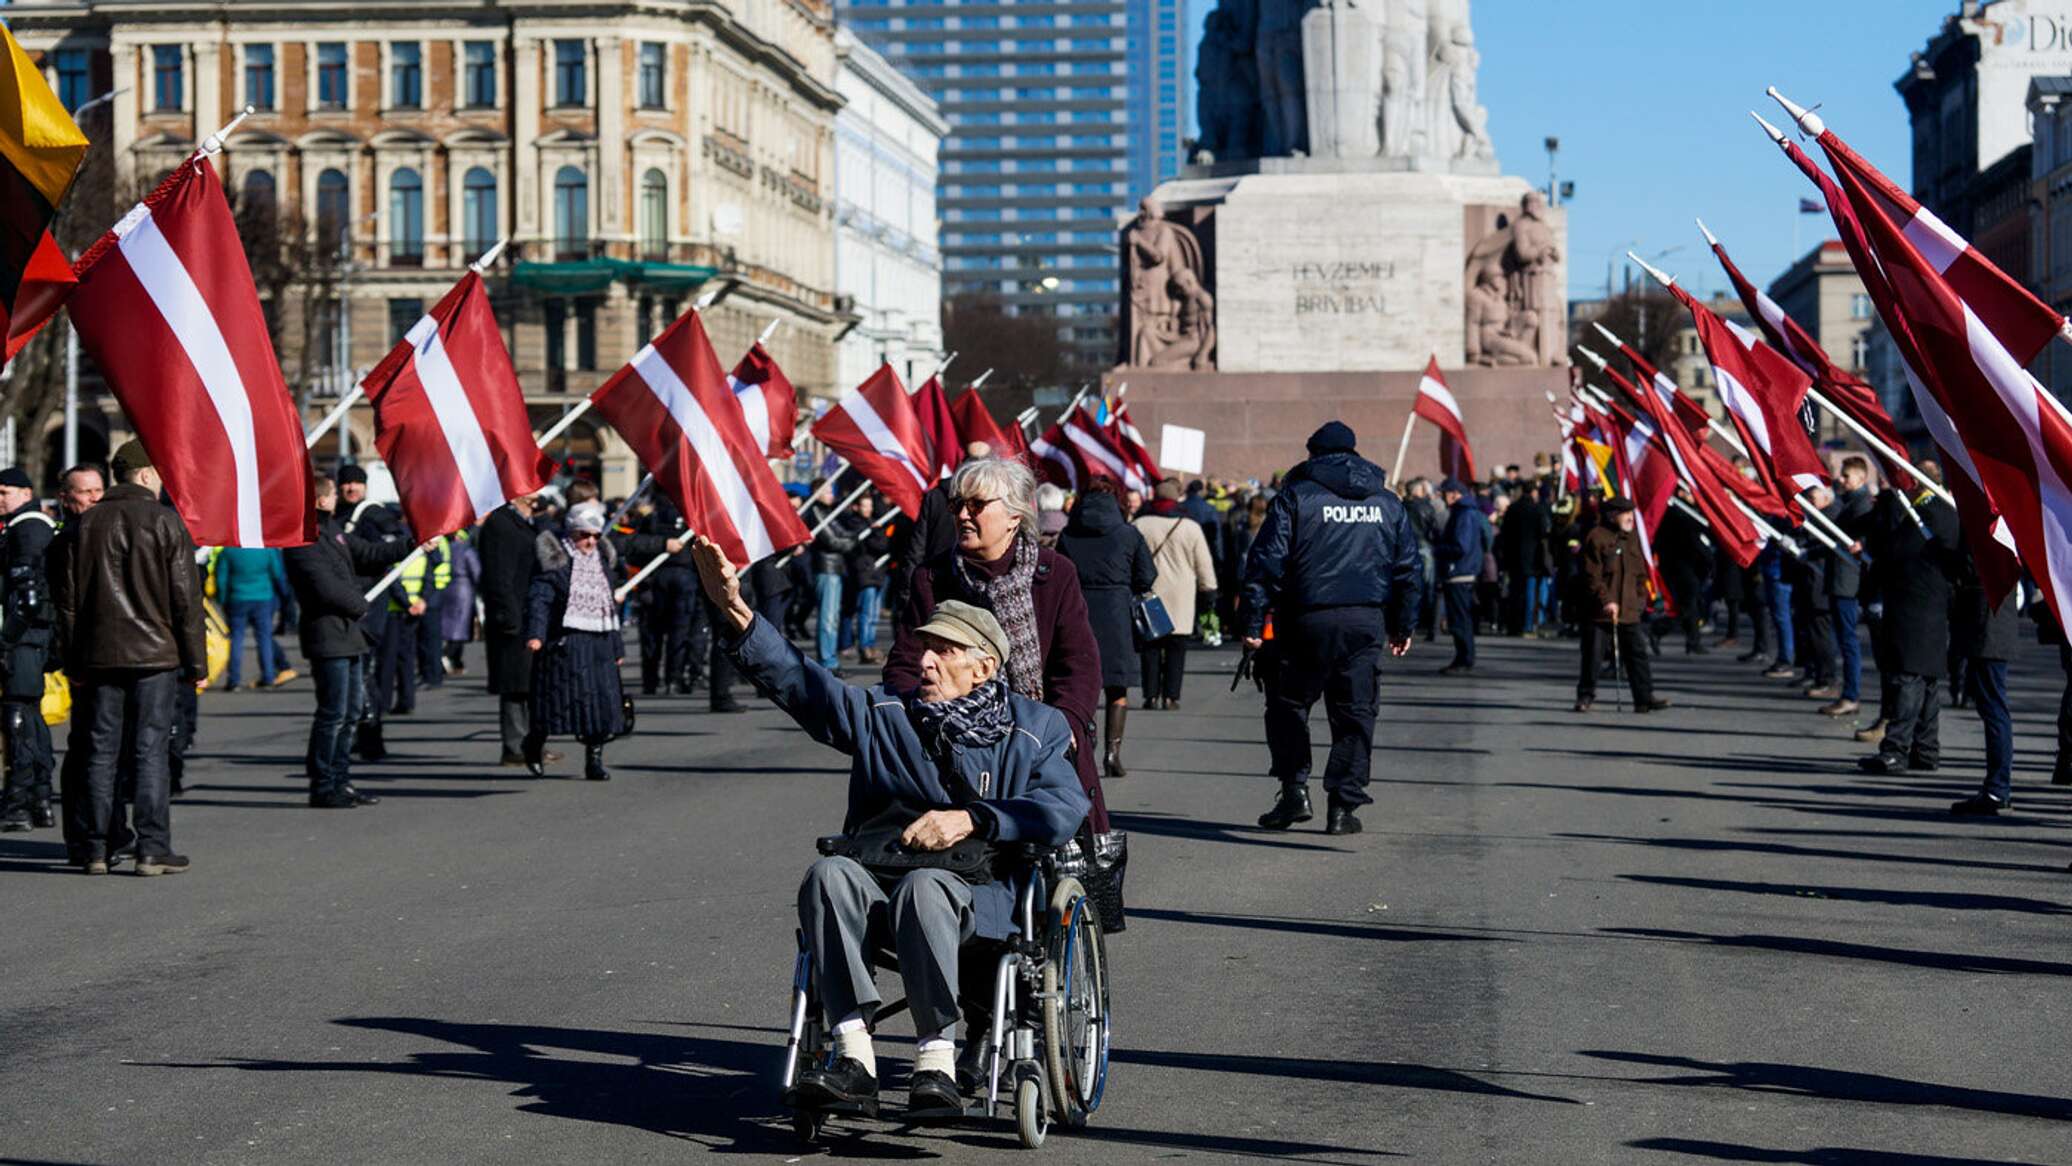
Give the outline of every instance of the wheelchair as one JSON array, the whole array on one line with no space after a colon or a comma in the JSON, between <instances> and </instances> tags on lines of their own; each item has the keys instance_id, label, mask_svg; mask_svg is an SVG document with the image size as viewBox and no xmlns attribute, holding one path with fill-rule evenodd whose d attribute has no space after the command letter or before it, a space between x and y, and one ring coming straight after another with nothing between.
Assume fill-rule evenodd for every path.
<instances>
[{"instance_id":1,"label":"wheelchair","mask_svg":"<svg viewBox=\"0 0 2072 1166\"><path fill-rule=\"evenodd\" d=\"M1057 848L1023 846L1009 855L1028 877L1014 913L1018 934L1005 940L980 939L963 947L959 962L966 967L992 965L988 1018L975 1062L960 1058L959 1087L981 1098L964 1106L963 1119L993 1119L1011 1112L1022 1147L1040 1148L1053 1124L1081 1128L1102 1101L1108 1069L1111 1033L1105 944L1097 906L1080 881L1088 863L1076 840ZM831 1057L830 1025L818 1001L803 933L799 933L793 976L789 1034L783 1054L780 1096L787 1093L801 1072ZM839 1106L820 1109L792 1109L792 1128L804 1144L817 1143L831 1118L863 1116L860 1106ZM907 1006L904 996L878 1008L872 1030ZM871 955L876 970L897 972L897 960L882 947ZM966 982L964 1013L973 1016L972 976L959 976ZM821 839L820 853L829 855L838 838ZM982 1036L967 1024L966 1050ZM976 1082L965 1080L966 1066L975 1066Z\"/></svg>"}]
</instances>

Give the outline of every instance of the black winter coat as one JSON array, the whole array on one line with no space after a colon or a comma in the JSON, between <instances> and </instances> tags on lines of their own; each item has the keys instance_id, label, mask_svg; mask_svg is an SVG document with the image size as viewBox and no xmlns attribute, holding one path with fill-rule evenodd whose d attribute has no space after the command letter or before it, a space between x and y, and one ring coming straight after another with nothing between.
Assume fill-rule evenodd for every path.
<instances>
[{"instance_id":1,"label":"black winter coat","mask_svg":"<svg viewBox=\"0 0 2072 1166\"><path fill-rule=\"evenodd\" d=\"M1079 500L1056 549L1074 564L1086 602L1088 617L1101 658L1104 687L1125 687L1141 679L1132 612L1134 597L1150 590L1158 576L1151 551L1142 534L1125 521L1117 498L1107 494L1087 494Z\"/></svg>"},{"instance_id":2,"label":"black winter coat","mask_svg":"<svg viewBox=\"0 0 2072 1166\"><path fill-rule=\"evenodd\" d=\"M1422 566L1417 537L1403 503L1384 487L1385 472L1352 452L1332 452L1309 459L1290 472L1254 539L1244 575L1243 635L1260 636L1269 609L1285 616L1319 608L1349 606L1385 607L1389 635L1405 637L1416 622Z\"/></svg>"},{"instance_id":3,"label":"black winter coat","mask_svg":"<svg viewBox=\"0 0 2072 1166\"><path fill-rule=\"evenodd\" d=\"M1837 492L1834 501L1824 513L1845 532L1860 541L1865 537L1874 503L1868 489ZM1828 595L1837 598L1854 598L1859 596L1862 588L1862 564L1847 555L1832 555L1826 581Z\"/></svg>"},{"instance_id":4,"label":"black winter coat","mask_svg":"<svg viewBox=\"0 0 2072 1166\"><path fill-rule=\"evenodd\" d=\"M1974 561L1967 550L1954 592L1951 611L1950 656L1975 660L2004 661L2013 660L2019 631L2019 613L2014 588L1995 605L1977 574Z\"/></svg>"},{"instance_id":5,"label":"black winter coat","mask_svg":"<svg viewBox=\"0 0 2072 1166\"><path fill-rule=\"evenodd\" d=\"M4 617L0 617L0 648L4 648L4 695L17 699L40 698L44 688L44 672L55 642L55 617L45 559L56 532L55 525L32 500L5 518L4 535L0 535L0 585L5 587Z\"/></svg>"},{"instance_id":6,"label":"black winter coat","mask_svg":"<svg viewBox=\"0 0 2072 1166\"><path fill-rule=\"evenodd\" d=\"M347 533L343 522L333 514L324 518L313 543L284 551L285 570L300 610L298 627L303 655L311 660L361 656L372 646L372 639L360 622L368 609L362 576L381 574L409 554L408 541L372 542Z\"/></svg>"},{"instance_id":7,"label":"black winter coat","mask_svg":"<svg viewBox=\"0 0 2072 1166\"><path fill-rule=\"evenodd\" d=\"M1914 506L1934 537L1925 540L1894 492L1887 490L1876 499L1865 544L1872 558L1871 579L1885 607L1882 627L1895 671L1937 677L1946 671L1950 632L1950 608L1956 579L1963 573L1965 553L1954 508L1924 490Z\"/></svg>"},{"instance_id":8,"label":"black winter coat","mask_svg":"<svg viewBox=\"0 0 2072 1166\"><path fill-rule=\"evenodd\" d=\"M529 690L532 661L523 636L528 587L537 564L536 542L539 532L533 522L508 505L493 511L483 523L477 542L480 571L479 595L483 605L483 627L488 667L488 690L493 693L523 697Z\"/></svg>"},{"instance_id":9,"label":"black winter coat","mask_svg":"<svg viewBox=\"0 0 2072 1166\"><path fill-rule=\"evenodd\" d=\"M1500 569L1515 578L1550 575L1552 569L1545 550L1549 519L1546 512L1528 492L1518 496L1505 512L1495 537L1495 551Z\"/></svg>"},{"instance_id":10,"label":"black winter coat","mask_svg":"<svg viewBox=\"0 0 2072 1166\"><path fill-rule=\"evenodd\" d=\"M843 521L850 513L844 512L819 530L812 540L809 556L813 575L847 575L848 557L855 549L857 541L853 529L846 527ZM816 502L806 508L801 517L808 530L819 528L833 510L832 506Z\"/></svg>"}]
</instances>

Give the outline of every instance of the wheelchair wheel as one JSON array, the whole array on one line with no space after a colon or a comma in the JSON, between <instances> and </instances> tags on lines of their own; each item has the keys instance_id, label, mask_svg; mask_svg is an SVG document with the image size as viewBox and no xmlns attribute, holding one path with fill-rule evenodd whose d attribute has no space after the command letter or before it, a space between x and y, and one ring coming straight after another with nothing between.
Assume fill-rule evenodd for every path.
<instances>
[{"instance_id":1,"label":"wheelchair wheel","mask_svg":"<svg viewBox=\"0 0 2072 1166\"><path fill-rule=\"evenodd\" d=\"M1048 1131L1049 1119L1039 1083L1034 1077L1025 1076L1016 1083L1014 1094L1017 1131L1021 1145L1027 1149L1037 1149L1043 1144Z\"/></svg>"},{"instance_id":2,"label":"wheelchair wheel","mask_svg":"<svg viewBox=\"0 0 2072 1166\"><path fill-rule=\"evenodd\" d=\"M1080 1127L1100 1104L1108 1066L1110 1037L1109 997L1106 976L1105 947L1097 908L1077 879L1066 878L1059 880L1051 901L1047 959L1044 966L1041 992L1046 1070L1058 1118L1070 1127Z\"/></svg>"}]
</instances>

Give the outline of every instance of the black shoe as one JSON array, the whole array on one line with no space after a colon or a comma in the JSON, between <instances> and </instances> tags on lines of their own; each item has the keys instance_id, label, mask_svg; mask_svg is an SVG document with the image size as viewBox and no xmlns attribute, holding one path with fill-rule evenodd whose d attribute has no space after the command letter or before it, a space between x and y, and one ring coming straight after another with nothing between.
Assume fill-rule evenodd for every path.
<instances>
[{"instance_id":1,"label":"black shoe","mask_svg":"<svg viewBox=\"0 0 2072 1166\"><path fill-rule=\"evenodd\" d=\"M736 714L748 712L747 706L730 695L713 699L710 706L710 712L724 714Z\"/></svg>"},{"instance_id":2,"label":"black shoe","mask_svg":"<svg viewBox=\"0 0 2072 1166\"><path fill-rule=\"evenodd\" d=\"M643 696L653 696L657 695L660 687L658 683L643 683L641 690Z\"/></svg>"},{"instance_id":3,"label":"black shoe","mask_svg":"<svg viewBox=\"0 0 2072 1166\"><path fill-rule=\"evenodd\" d=\"M37 828L54 828L57 824L55 813L48 802L41 802L31 807L31 817L33 825Z\"/></svg>"},{"instance_id":4,"label":"black shoe","mask_svg":"<svg viewBox=\"0 0 2072 1166\"><path fill-rule=\"evenodd\" d=\"M906 1115L909 1120L919 1122L960 1118L963 1113L963 1100L955 1081L950 1075L937 1071L930 1070L913 1073L909 1083L909 1097Z\"/></svg>"},{"instance_id":5,"label":"black shoe","mask_svg":"<svg viewBox=\"0 0 2072 1166\"><path fill-rule=\"evenodd\" d=\"M1915 758L1909 758L1907 768L1914 772L1929 773L1936 772L1939 768L1939 763L1937 759Z\"/></svg>"},{"instance_id":6,"label":"black shoe","mask_svg":"<svg viewBox=\"0 0 2072 1166\"><path fill-rule=\"evenodd\" d=\"M867 1116L876 1116L878 1108L878 1082L858 1060L844 1057L831 1068L815 1066L801 1072L792 1088L783 1099L786 1105L796 1109L817 1110L840 1106L858 1106Z\"/></svg>"},{"instance_id":7,"label":"black shoe","mask_svg":"<svg viewBox=\"0 0 2072 1166\"><path fill-rule=\"evenodd\" d=\"M359 804L355 798L347 793L335 790L327 790L320 792L313 791L309 796L309 806L313 808L334 809L353 808Z\"/></svg>"},{"instance_id":8,"label":"black shoe","mask_svg":"<svg viewBox=\"0 0 2072 1166\"><path fill-rule=\"evenodd\" d=\"M2008 802L1982 793L1952 804L1949 812L1954 816L1964 817L1979 816L1996 816L2008 808Z\"/></svg>"},{"instance_id":9,"label":"black shoe","mask_svg":"<svg viewBox=\"0 0 2072 1166\"><path fill-rule=\"evenodd\" d=\"M523 753L505 752L501 756L499 766L506 768L518 768L527 766L527 761Z\"/></svg>"},{"instance_id":10,"label":"black shoe","mask_svg":"<svg viewBox=\"0 0 2072 1166\"><path fill-rule=\"evenodd\" d=\"M2059 765L2054 768L2051 783L2055 785L2072 785L2072 767Z\"/></svg>"},{"instance_id":11,"label":"black shoe","mask_svg":"<svg viewBox=\"0 0 2072 1166\"><path fill-rule=\"evenodd\" d=\"M545 755L542 742L526 742L523 751L523 760L528 773L535 778L543 778L545 774Z\"/></svg>"},{"instance_id":12,"label":"black shoe","mask_svg":"<svg viewBox=\"0 0 2072 1166\"><path fill-rule=\"evenodd\" d=\"M1635 711L1641 713L1660 711L1671 707L1672 702L1669 698L1655 697L1643 702L1636 703Z\"/></svg>"},{"instance_id":13,"label":"black shoe","mask_svg":"<svg viewBox=\"0 0 2072 1166\"><path fill-rule=\"evenodd\" d=\"M1358 834L1364 828L1351 807L1332 806L1328 811L1326 833L1332 835Z\"/></svg>"},{"instance_id":14,"label":"black shoe","mask_svg":"<svg viewBox=\"0 0 2072 1166\"><path fill-rule=\"evenodd\" d=\"M1474 668L1473 664L1453 663L1439 669L1437 675L1446 676L1465 675L1472 674Z\"/></svg>"},{"instance_id":15,"label":"black shoe","mask_svg":"<svg viewBox=\"0 0 2072 1166\"><path fill-rule=\"evenodd\" d=\"M341 784L340 792L353 801L355 805L377 805L381 800L378 796L360 791L349 782Z\"/></svg>"},{"instance_id":16,"label":"black shoe","mask_svg":"<svg viewBox=\"0 0 2072 1166\"><path fill-rule=\"evenodd\" d=\"M608 781L612 778L604 762L602 746L587 746L585 752L585 776L587 780L597 782Z\"/></svg>"},{"instance_id":17,"label":"black shoe","mask_svg":"<svg viewBox=\"0 0 2072 1166\"><path fill-rule=\"evenodd\" d=\"M1578 698L1573 707L1573 712L1580 714L1589 713L1593 706L1594 698Z\"/></svg>"},{"instance_id":18,"label":"black shoe","mask_svg":"<svg viewBox=\"0 0 2072 1166\"><path fill-rule=\"evenodd\" d=\"M1908 768L1906 759L1898 754L1880 753L1860 758L1858 762L1858 768L1868 773L1894 775L1905 773Z\"/></svg>"},{"instance_id":19,"label":"black shoe","mask_svg":"<svg viewBox=\"0 0 2072 1166\"><path fill-rule=\"evenodd\" d=\"M165 874L185 873L191 866L188 857L174 854L151 856L139 854L133 873L140 876L150 877Z\"/></svg>"},{"instance_id":20,"label":"black shoe","mask_svg":"<svg viewBox=\"0 0 2072 1166\"><path fill-rule=\"evenodd\" d=\"M1284 783L1275 805L1258 819L1259 826L1266 829L1284 830L1295 824L1313 819L1313 812L1307 789L1306 783Z\"/></svg>"}]
</instances>

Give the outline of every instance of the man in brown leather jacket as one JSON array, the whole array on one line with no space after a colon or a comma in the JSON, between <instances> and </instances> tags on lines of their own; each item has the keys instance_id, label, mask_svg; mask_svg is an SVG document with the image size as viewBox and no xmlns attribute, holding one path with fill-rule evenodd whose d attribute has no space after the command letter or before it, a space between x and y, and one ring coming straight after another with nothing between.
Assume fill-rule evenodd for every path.
<instances>
[{"instance_id":1,"label":"man in brown leather jacket","mask_svg":"<svg viewBox=\"0 0 2072 1166\"><path fill-rule=\"evenodd\" d=\"M1633 503L1624 497L1612 497L1602 506L1602 524L1585 535L1578 555L1585 592L1581 663L1574 711L1589 712L1593 702L1607 637L1616 637L1619 661L1630 679L1636 713L1668 708L1670 701L1653 696L1650 662L1639 620L1648 602L1649 565L1636 528L1637 517Z\"/></svg>"},{"instance_id":2,"label":"man in brown leather jacket","mask_svg":"<svg viewBox=\"0 0 2072 1166\"><path fill-rule=\"evenodd\" d=\"M133 439L117 451L113 464L117 484L94 507L72 520L77 529L54 546L50 572L60 650L79 703L74 715L92 717L87 768L89 826L81 858L86 874L106 873L119 772L127 761L136 778L133 827L137 837L137 875L184 872L189 861L170 849L169 748L180 683L205 684L206 670L202 596L191 537L175 511L159 503L161 480L140 443Z\"/></svg>"}]
</instances>

